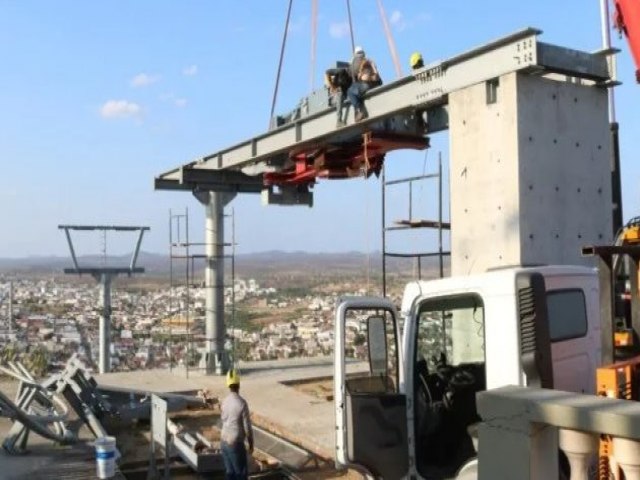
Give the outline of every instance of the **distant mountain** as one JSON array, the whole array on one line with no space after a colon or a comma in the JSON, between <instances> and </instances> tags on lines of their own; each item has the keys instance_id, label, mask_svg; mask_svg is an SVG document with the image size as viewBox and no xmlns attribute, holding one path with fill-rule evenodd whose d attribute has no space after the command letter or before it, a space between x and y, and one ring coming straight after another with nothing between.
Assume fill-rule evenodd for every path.
<instances>
[{"instance_id":1,"label":"distant mountain","mask_svg":"<svg viewBox=\"0 0 640 480\"><path fill-rule=\"evenodd\" d=\"M339 253L314 253L299 251L290 252L278 251L263 252L235 255L235 269L239 274L266 273L277 271L306 271L311 273L315 270L330 271L337 273L362 272L368 263L371 273L381 271L381 253L377 251L368 254L354 251ZM73 267L71 257L49 256L30 256L30 257L10 259L0 257L0 272L47 273L62 273L64 269ZM138 257L137 265L145 268L147 275L167 275L173 262L174 271L181 271L185 268L184 259L176 258L171 262L168 254L160 254L141 251ZM100 255L82 256L78 257L79 266L98 266L106 264L108 266L128 266L131 257L130 255L110 256L105 259ZM387 258L387 270L404 270L414 268L416 259L396 258ZM437 258L422 259L422 267L428 269L437 266ZM204 268L204 259L198 258L193 261L193 267L197 270ZM448 266L448 259L444 260Z\"/></svg>"},{"instance_id":2,"label":"distant mountain","mask_svg":"<svg viewBox=\"0 0 640 480\"><path fill-rule=\"evenodd\" d=\"M73 267L73 262L70 256L31 256L22 258L0 258L0 272L20 272L43 273L62 273L64 269ZM150 273L163 273L169 271L169 259L167 255L164 255L141 251L139 254L136 265L144 267ZM99 266L103 265L112 266L127 266L131 258L131 254L117 256L109 256L105 258L99 255L78 256L77 261L80 266Z\"/></svg>"}]
</instances>

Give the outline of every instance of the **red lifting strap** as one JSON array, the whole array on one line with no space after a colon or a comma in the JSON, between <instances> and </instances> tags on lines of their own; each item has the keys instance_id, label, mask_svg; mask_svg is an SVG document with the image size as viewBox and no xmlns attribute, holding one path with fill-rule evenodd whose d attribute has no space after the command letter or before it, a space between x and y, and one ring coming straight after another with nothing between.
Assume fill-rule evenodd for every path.
<instances>
[{"instance_id":1,"label":"red lifting strap","mask_svg":"<svg viewBox=\"0 0 640 480\"><path fill-rule=\"evenodd\" d=\"M616 9L614 21L616 28L626 36L636 65L636 79L640 83L640 0L614 0Z\"/></svg>"}]
</instances>

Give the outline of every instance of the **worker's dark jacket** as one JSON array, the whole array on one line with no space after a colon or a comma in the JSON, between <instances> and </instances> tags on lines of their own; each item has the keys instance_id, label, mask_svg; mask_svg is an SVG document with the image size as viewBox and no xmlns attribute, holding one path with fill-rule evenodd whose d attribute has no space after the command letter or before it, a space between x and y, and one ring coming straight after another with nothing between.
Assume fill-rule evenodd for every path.
<instances>
[{"instance_id":1,"label":"worker's dark jacket","mask_svg":"<svg viewBox=\"0 0 640 480\"><path fill-rule=\"evenodd\" d=\"M352 83L351 73L345 68L333 68L326 70L326 73L332 86L340 89L344 95L347 90Z\"/></svg>"}]
</instances>

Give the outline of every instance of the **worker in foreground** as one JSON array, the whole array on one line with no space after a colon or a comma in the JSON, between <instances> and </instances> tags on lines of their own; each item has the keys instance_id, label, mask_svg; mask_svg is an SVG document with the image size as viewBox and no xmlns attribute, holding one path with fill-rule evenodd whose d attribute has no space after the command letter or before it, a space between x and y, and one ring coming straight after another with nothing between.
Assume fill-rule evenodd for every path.
<instances>
[{"instance_id":1,"label":"worker in foreground","mask_svg":"<svg viewBox=\"0 0 640 480\"><path fill-rule=\"evenodd\" d=\"M353 79L353 83L347 91L347 96L350 102L354 106L355 121L358 122L368 117L368 113L364 104L363 97L368 90L382 84L381 78L375 64L371 59L367 58L362 47L359 46L354 49L354 56L351 62L351 74Z\"/></svg>"},{"instance_id":2,"label":"worker in foreground","mask_svg":"<svg viewBox=\"0 0 640 480\"><path fill-rule=\"evenodd\" d=\"M245 446L245 440L247 441L249 454L253 452L254 442L249 410L247 402L239 395L240 383L239 373L234 368L228 372L226 383L231 393L222 401L221 410L222 429L221 434L221 449L226 473L225 480L246 480L248 476L247 450Z\"/></svg>"}]
</instances>

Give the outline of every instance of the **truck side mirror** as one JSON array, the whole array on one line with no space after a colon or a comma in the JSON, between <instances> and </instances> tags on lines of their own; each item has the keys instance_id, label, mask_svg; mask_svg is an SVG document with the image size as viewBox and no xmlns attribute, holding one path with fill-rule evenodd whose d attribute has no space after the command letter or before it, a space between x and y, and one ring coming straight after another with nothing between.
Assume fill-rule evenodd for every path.
<instances>
[{"instance_id":1,"label":"truck side mirror","mask_svg":"<svg viewBox=\"0 0 640 480\"><path fill-rule=\"evenodd\" d=\"M384 375L387 370L387 341L385 325L385 320L383 316L374 315L367 318L367 338L370 367L370 371L372 375Z\"/></svg>"}]
</instances>

